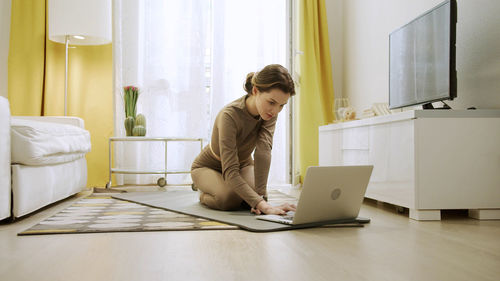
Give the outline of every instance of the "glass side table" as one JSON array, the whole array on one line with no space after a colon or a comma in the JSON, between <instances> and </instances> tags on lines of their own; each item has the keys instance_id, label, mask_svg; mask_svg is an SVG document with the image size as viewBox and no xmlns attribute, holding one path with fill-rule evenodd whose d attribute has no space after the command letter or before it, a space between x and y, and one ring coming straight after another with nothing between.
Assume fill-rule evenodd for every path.
<instances>
[{"instance_id":1,"label":"glass side table","mask_svg":"<svg viewBox=\"0 0 500 281\"><path fill-rule=\"evenodd\" d=\"M106 184L106 188L110 188L112 183L112 174L161 174L165 176L158 179L157 184L161 187L167 185L167 174L189 174L191 171L169 171L167 168L167 147L168 142L200 142L200 151L203 150L203 138L184 138L162 137L110 137L109 140L109 180ZM112 154L113 142L139 142L153 142L157 141L165 143L165 151L164 166L164 170L137 170L119 169L112 166Z\"/></svg>"}]
</instances>

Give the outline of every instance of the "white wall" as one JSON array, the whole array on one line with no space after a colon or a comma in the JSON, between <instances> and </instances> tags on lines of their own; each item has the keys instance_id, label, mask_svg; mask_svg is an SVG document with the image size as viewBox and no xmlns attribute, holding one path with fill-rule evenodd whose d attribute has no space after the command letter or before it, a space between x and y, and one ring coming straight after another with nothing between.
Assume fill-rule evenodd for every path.
<instances>
[{"instance_id":1,"label":"white wall","mask_svg":"<svg viewBox=\"0 0 500 281\"><path fill-rule=\"evenodd\" d=\"M7 78L8 68L7 68L9 44L10 24L10 19L11 1L1 0L0 3L0 96L7 97L8 93L7 82Z\"/></svg>"},{"instance_id":2,"label":"white wall","mask_svg":"<svg viewBox=\"0 0 500 281\"><path fill-rule=\"evenodd\" d=\"M355 108L359 113L368 108L375 102L388 102L388 34L443 1L441 0L326 0L327 8L331 49L331 53L343 58L339 59L333 58L334 86L340 82L340 90L344 97L348 97ZM458 11L457 34L457 74L458 98L448 103L453 109L462 109L472 106L479 108L493 108L500 109L500 33L497 29L500 25L500 0L457 0ZM331 11L336 8L341 9L342 23L337 19L339 11ZM335 25L342 24L342 29Z\"/></svg>"}]
</instances>

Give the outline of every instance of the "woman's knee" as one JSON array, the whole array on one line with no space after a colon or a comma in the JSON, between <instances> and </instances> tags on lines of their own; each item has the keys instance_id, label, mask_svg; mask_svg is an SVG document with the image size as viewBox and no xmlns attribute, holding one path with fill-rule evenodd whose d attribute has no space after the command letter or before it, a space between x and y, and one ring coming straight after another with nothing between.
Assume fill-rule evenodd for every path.
<instances>
[{"instance_id":1,"label":"woman's knee","mask_svg":"<svg viewBox=\"0 0 500 281\"><path fill-rule=\"evenodd\" d=\"M200 202L209 207L214 209L225 210L231 210L238 209L242 201L242 199L230 188L226 185L220 173L205 167L191 169L191 177L196 188L201 192L200 197Z\"/></svg>"},{"instance_id":2,"label":"woman's knee","mask_svg":"<svg viewBox=\"0 0 500 281\"><path fill-rule=\"evenodd\" d=\"M217 183L217 180L214 178L213 171L208 168L203 167L199 167L191 170L191 177L193 184L195 188L209 193L212 193L211 187L214 186L214 183Z\"/></svg>"}]
</instances>

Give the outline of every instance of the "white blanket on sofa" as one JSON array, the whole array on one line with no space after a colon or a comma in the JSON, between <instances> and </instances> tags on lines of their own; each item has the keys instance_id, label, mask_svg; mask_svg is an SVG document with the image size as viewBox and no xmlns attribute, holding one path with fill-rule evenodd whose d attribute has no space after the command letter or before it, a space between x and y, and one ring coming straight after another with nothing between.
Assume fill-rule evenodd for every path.
<instances>
[{"instance_id":1,"label":"white blanket on sofa","mask_svg":"<svg viewBox=\"0 0 500 281\"><path fill-rule=\"evenodd\" d=\"M85 156L91 149L90 133L85 129L70 125L47 122L17 119L13 118L11 121L11 162L21 164L34 166L56 164L69 162Z\"/></svg>"}]
</instances>

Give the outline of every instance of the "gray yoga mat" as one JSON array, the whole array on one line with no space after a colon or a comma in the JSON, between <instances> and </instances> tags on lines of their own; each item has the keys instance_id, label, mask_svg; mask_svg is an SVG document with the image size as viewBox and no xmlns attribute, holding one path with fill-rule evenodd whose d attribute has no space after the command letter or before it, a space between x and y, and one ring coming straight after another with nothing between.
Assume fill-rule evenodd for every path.
<instances>
[{"instance_id":1,"label":"gray yoga mat","mask_svg":"<svg viewBox=\"0 0 500 281\"><path fill-rule=\"evenodd\" d=\"M255 215L244 209L235 211L222 211L210 209L199 202L198 192L180 190L182 191L142 192L122 193L111 196L114 198L129 201L149 206L163 209L193 216L217 221L238 226L246 230L257 232L262 232L277 231L313 227L323 225L318 223L297 225L288 225L260 220L256 219ZM328 226L361 226L370 220L359 218L355 220L341 220L330 222Z\"/></svg>"}]
</instances>

